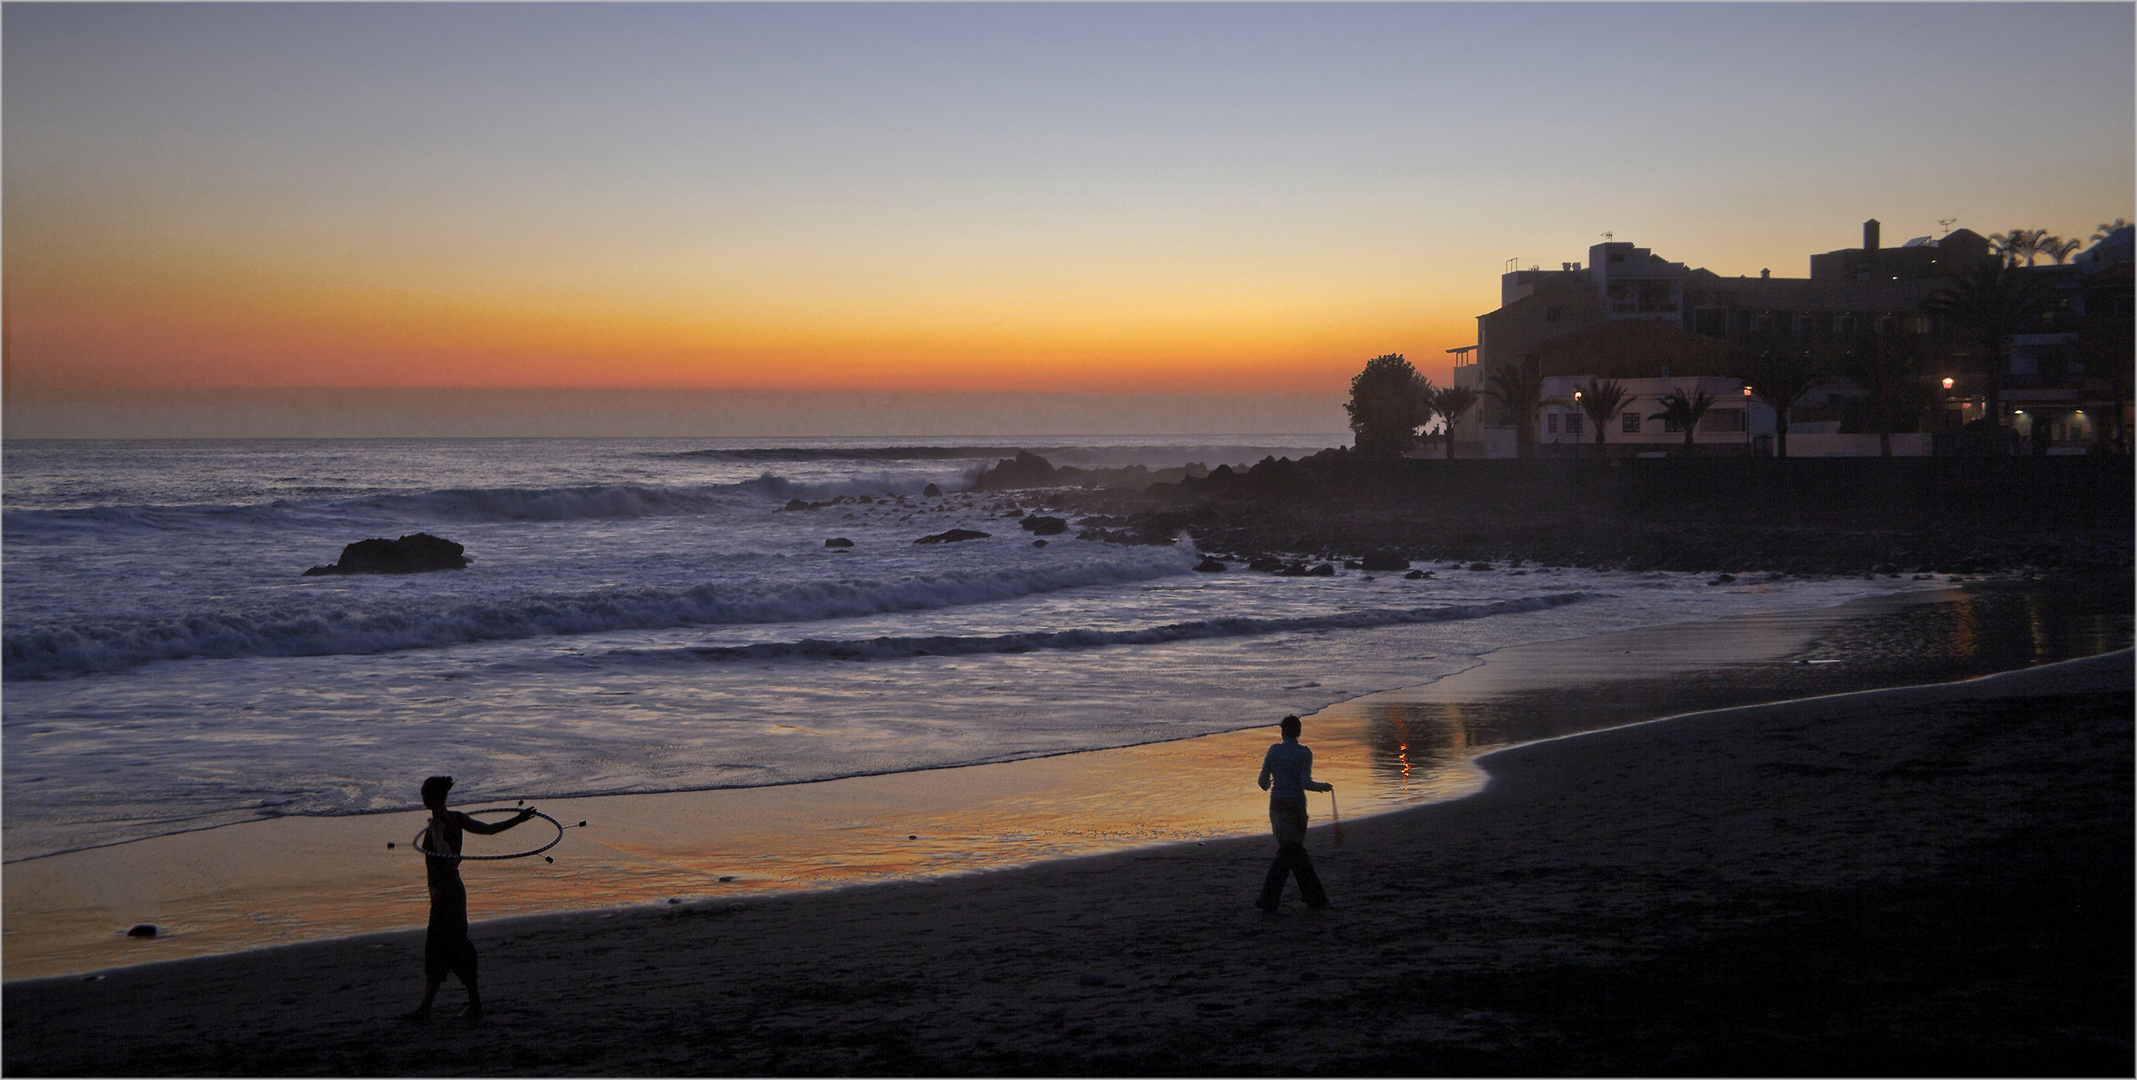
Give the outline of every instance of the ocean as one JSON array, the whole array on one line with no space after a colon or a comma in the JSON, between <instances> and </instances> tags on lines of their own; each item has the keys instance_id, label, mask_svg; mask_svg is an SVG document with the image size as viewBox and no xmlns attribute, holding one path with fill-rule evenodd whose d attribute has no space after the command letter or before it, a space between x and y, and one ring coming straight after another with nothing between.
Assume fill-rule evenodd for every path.
<instances>
[{"instance_id":1,"label":"ocean","mask_svg":"<svg viewBox=\"0 0 2137 1080\"><path fill-rule=\"evenodd\" d=\"M454 774L456 799L568 797L800 783L1082 752L1261 726L1373 692L1433 682L1507 646L1643 626L1810 607L1927 585L1907 580L1758 578L1717 587L1707 575L1436 564L1427 580L1349 570L1325 578L1197 572L1194 545L1130 546L1057 535L1038 547L1018 517L1051 507L1046 491L966 492L980 470L1025 448L1063 466L1243 465L1347 442L1340 435L989 439L655 439L6 442L4 449L4 857L8 862L266 817L410 811L422 776ZM302 576L355 540L423 532L465 545L467 569L396 576ZM958 543L914 544L955 527L990 535Z\"/></svg>"}]
</instances>

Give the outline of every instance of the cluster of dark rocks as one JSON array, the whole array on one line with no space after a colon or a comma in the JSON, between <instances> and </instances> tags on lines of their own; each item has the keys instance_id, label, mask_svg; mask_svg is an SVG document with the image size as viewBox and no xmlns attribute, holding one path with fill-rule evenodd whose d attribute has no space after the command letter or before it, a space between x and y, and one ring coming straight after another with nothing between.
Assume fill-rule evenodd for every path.
<instances>
[{"instance_id":1,"label":"cluster of dark rocks","mask_svg":"<svg viewBox=\"0 0 2137 1080\"><path fill-rule=\"evenodd\" d=\"M2083 571L2132 568L2132 483L2129 459L1888 459L1540 461L1370 461L1341 448L1298 459L1273 459L1131 491L1066 486L1063 472L1036 455L1023 454L988 473L999 486L1050 486L1047 502L1087 526L1093 539L1156 541L1185 533L1203 550L1276 560L1274 572L1291 563L1355 562L1371 573L1408 562L1514 563L1636 571L1837 576Z\"/></svg>"}]
</instances>

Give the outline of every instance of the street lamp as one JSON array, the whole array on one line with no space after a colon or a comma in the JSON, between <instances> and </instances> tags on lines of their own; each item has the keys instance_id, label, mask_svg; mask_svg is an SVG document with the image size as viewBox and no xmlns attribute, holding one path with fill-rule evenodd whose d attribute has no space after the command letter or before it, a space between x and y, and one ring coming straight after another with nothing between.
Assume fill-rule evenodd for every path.
<instances>
[{"instance_id":1,"label":"street lamp","mask_svg":"<svg viewBox=\"0 0 2137 1080\"><path fill-rule=\"evenodd\" d=\"M1754 458L1750 421L1750 408L1753 391L1751 386L1747 385L1742 388L1744 398L1743 421L1746 434L1747 458Z\"/></svg>"}]
</instances>

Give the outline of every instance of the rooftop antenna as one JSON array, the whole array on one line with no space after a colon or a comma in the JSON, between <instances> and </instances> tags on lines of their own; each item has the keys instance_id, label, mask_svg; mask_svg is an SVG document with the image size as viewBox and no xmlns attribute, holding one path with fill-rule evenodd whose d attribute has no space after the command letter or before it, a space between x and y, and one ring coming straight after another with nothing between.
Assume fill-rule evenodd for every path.
<instances>
[{"instance_id":1,"label":"rooftop antenna","mask_svg":"<svg viewBox=\"0 0 2137 1080\"><path fill-rule=\"evenodd\" d=\"M1950 234L1951 226L1959 219L1955 218L1941 218L1937 220L1945 235Z\"/></svg>"},{"instance_id":2,"label":"rooftop antenna","mask_svg":"<svg viewBox=\"0 0 2137 1080\"><path fill-rule=\"evenodd\" d=\"M1605 231L1600 234L1603 239L1607 242L1611 241L1614 237L1614 231Z\"/></svg>"},{"instance_id":3,"label":"rooftop antenna","mask_svg":"<svg viewBox=\"0 0 2137 1080\"><path fill-rule=\"evenodd\" d=\"M1518 268L1518 257L1514 257L1506 260L1504 272L1510 273L1515 272Z\"/></svg>"}]
</instances>

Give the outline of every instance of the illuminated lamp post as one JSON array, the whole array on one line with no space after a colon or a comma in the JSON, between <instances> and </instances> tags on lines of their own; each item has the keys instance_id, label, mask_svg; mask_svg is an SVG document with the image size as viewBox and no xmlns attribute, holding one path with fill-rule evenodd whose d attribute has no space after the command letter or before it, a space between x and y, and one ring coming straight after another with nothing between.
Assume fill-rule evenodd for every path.
<instances>
[{"instance_id":1,"label":"illuminated lamp post","mask_svg":"<svg viewBox=\"0 0 2137 1080\"><path fill-rule=\"evenodd\" d=\"M1943 410L1945 418L1945 426L1949 427L1950 398L1954 383L1954 378L1947 376L1942 379L1942 385L1944 392ZM1963 416L1961 425L1963 428Z\"/></svg>"},{"instance_id":2,"label":"illuminated lamp post","mask_svg":"<svg viewBox=\"0 0 2137 1080\"><path fill-rule=\"evenodd\" d=\"M1576 414L1580 414L1582 410L1581 402L1582 400L1582 392L1577 388L1573 395ZM1576 440L1575 449L1573 452L1576 461L1580 453L1579 443Z\"/></svg>"},{"instance_id":3,"label":"illuminated lamp post","mask_svg":"<svg viewBox=\"0 0 2137 1080\"><path fill-rule=\"evenodd\" d=\"M1753 390L1751 386L1747 385L1742 388L1744 398L1743 421L1746 433L1747 459L1755 457L1753 447L1750 423L1750 412Z\"/></svg>"}]
</instances>

